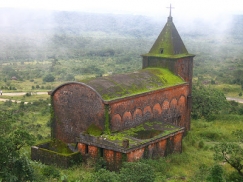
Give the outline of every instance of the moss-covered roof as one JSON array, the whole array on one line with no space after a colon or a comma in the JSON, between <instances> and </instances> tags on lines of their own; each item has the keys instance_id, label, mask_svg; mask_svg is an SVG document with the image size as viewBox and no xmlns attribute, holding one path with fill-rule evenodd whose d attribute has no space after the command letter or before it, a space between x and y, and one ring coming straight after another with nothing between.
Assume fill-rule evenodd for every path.
<instances>
[{"instance_id":1,"label":"moss-covered roof","mask_svg":"<svg viewBox=\"0 0 243 182\"><path fill-rule=\"evenodd\" d=\"M100 77L84 81L88 85L92 87L101 95L104 100L112 100L125 97L156 90L163 88L180 84L185 83L185 81L180 77L175 75L167 69L161 68L145 68L147 69L138 70L137 72L122 74L112 75L110 76Z\"/></svg>"},{"instance_id":2,"label":"moss-covered roof","mask_svg":"<svg viewBox=\"0 0 243 182\"><path fill-rule=\"evenodd\" d=\"M172 20L172 17L168 17L168 20L166 24L156 40L148 54L145 54L145 56L154 56L159 57L174 58L190 56L179 34Z\"/></svg>"}]
</instances>

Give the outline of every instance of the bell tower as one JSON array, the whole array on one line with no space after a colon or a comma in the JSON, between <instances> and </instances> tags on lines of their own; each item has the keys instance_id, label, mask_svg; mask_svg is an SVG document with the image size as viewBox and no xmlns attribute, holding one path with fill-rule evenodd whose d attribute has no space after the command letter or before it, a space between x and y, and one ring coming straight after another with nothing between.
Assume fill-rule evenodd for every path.
<instances>
[{"instance_id":1,"label":"bell tower","mask_svg":"<svg viewBox=\"0 0 243 182\"><path fill-rule=\"evenodd\" d=\"M183 78L185 82L189 84L188 96L187 100L188 106L188 120L190 120L190 116L192 101L191 95L192 93L192 86L193 64L193 58L195 55L188 53L188 52L175 26L173 22L173 19L171 15L171 10L172 8L170 4L169 10L169 16L165 25L161 32L148 53L143 55L142 54L143 62L143 69L150 67L160 67L168 69L175 74Z\"/></svg>"}]
</instances>

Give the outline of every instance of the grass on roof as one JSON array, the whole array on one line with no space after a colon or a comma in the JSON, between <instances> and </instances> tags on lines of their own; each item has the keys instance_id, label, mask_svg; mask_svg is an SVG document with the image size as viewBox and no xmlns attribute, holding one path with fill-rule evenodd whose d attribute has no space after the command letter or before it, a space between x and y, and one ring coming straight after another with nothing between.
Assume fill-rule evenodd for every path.
<instances>
[{"instance_id":1,"label":"grass on roof","mask_svg":"<svg viewBox=\"0 0 243 182\"><path fill-rule=\"evenodd\" d=\"M108 101L135 95L157 90L160 89L181 84L186 82L182 79L182 78L174 74L170 71L168 69L162 68L145 68L147 69L139 70L137 74L141 73L141 77L143 72L147 72L150 76L150 78L143 77L139 78L139 80L135 79L134 78L134 82L131 85L127 86L127 85L120 83L116 83L113 79L112 83L118 88L113 89L116 91L111 92L107 91L103 92L98 89L97 90L101 95L103 99ZM131 77L133 76L131 73ZM112 77L108 79L112 79Z\"/></svg>"}]
</instances>

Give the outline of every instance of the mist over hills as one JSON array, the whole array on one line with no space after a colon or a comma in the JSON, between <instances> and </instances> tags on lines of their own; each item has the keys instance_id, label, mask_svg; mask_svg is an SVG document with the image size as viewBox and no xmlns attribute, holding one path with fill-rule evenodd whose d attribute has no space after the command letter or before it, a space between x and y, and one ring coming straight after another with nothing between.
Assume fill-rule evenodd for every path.
<instances>
[{"instance_id":1,"label":"mist over hills","mask_svg":"<svg viewBox=\"0 0 243 182\"><path fill-rule=\"evenodd\" d=\"M127 46L133 44L132 48L139 54L147 52L167 21L167 17L158 17L154 18L140 15L108 14L102 14L79 12L57 11L46 11L20 10L8 8L2 8L0 11L0 45L0 61L17 60L44 60L54 56L64 59L71 58L78 58L88 53L93 49L97 50L106 49L122 50L127 49L128 53L131 47ZM174 20L176 26L183 39L187 42L187 39L195 39L204 36L213 38L212 35L223 35L231 36L241 42L242 38L241 32L243 31L243 16L239 16L229 17L226 22L216 21L209 22L198 19L191 20L187 22L180 21L180 17L175 17Z\"/></svg>"}]
</instances>

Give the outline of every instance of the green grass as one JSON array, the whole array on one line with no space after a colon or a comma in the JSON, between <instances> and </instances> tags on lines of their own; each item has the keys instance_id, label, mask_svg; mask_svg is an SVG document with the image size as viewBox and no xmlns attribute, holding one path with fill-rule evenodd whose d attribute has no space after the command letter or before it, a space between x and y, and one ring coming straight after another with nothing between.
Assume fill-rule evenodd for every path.
<instances>
[{"instance_id":1,"label":"green grass","mask_svg":"<svg viewBox=\"0 0 243 182\"><path fill-rule=\"evenodd\" d=\"M0 98L12 100L26 102L32 102L40 100L45 100L50 98L51 97L47 94L40 94L42 95L38 95L24 96L26 95L18 96L10 96L2 95Z\"/></svg>"},{"instance_id":2,"label":"green grass","mask_svg":"<svg viewBox=\"0 0 243 182\"><path fill-rule=\"evenodd\" d=\"M225 84L221 84L217 85L212 85L212 87L216 88L222 91L226 96L230 97L243 98L243 96L240 97L239 94L241 92L243 92L243 90L242 90L240 85L236 85L235 83L235 85Z\"/></svg>"},{"instance_id":3,"label":"green grass","mask_svg":"<svg viewBox=\"0 0 243 182\"><path fill-rule=\"evenodd\" d=\"M167 182L202 181L206 181L207 172L203 171L202 166L206 166L207 171L216 163L213 159L213 146L217 143L222 141L229 142L237 142L236 138L232 135L232 131L239 129L243 129L243 116L237 115L221 115L223 116L218 116L216 120L210 122L203 120L192 120L191 129L183 140L183 152L180 154L176 154L170 155L166 157L155 160L149 159L144 159L141 161L148 164L155 170L156 178L156 182L166 181ZM73 167L69 169L59 169L62 176L69 180L76 181L84 181L89 182L91 176L94 172L95 168L95 162L89 159L86 163L82 163ZM234 170L227 164L223 165L220 163L226 173L230 173ZM204 146L200 147L199 142L204 142Z\"/></svg>"}]
</instances>

